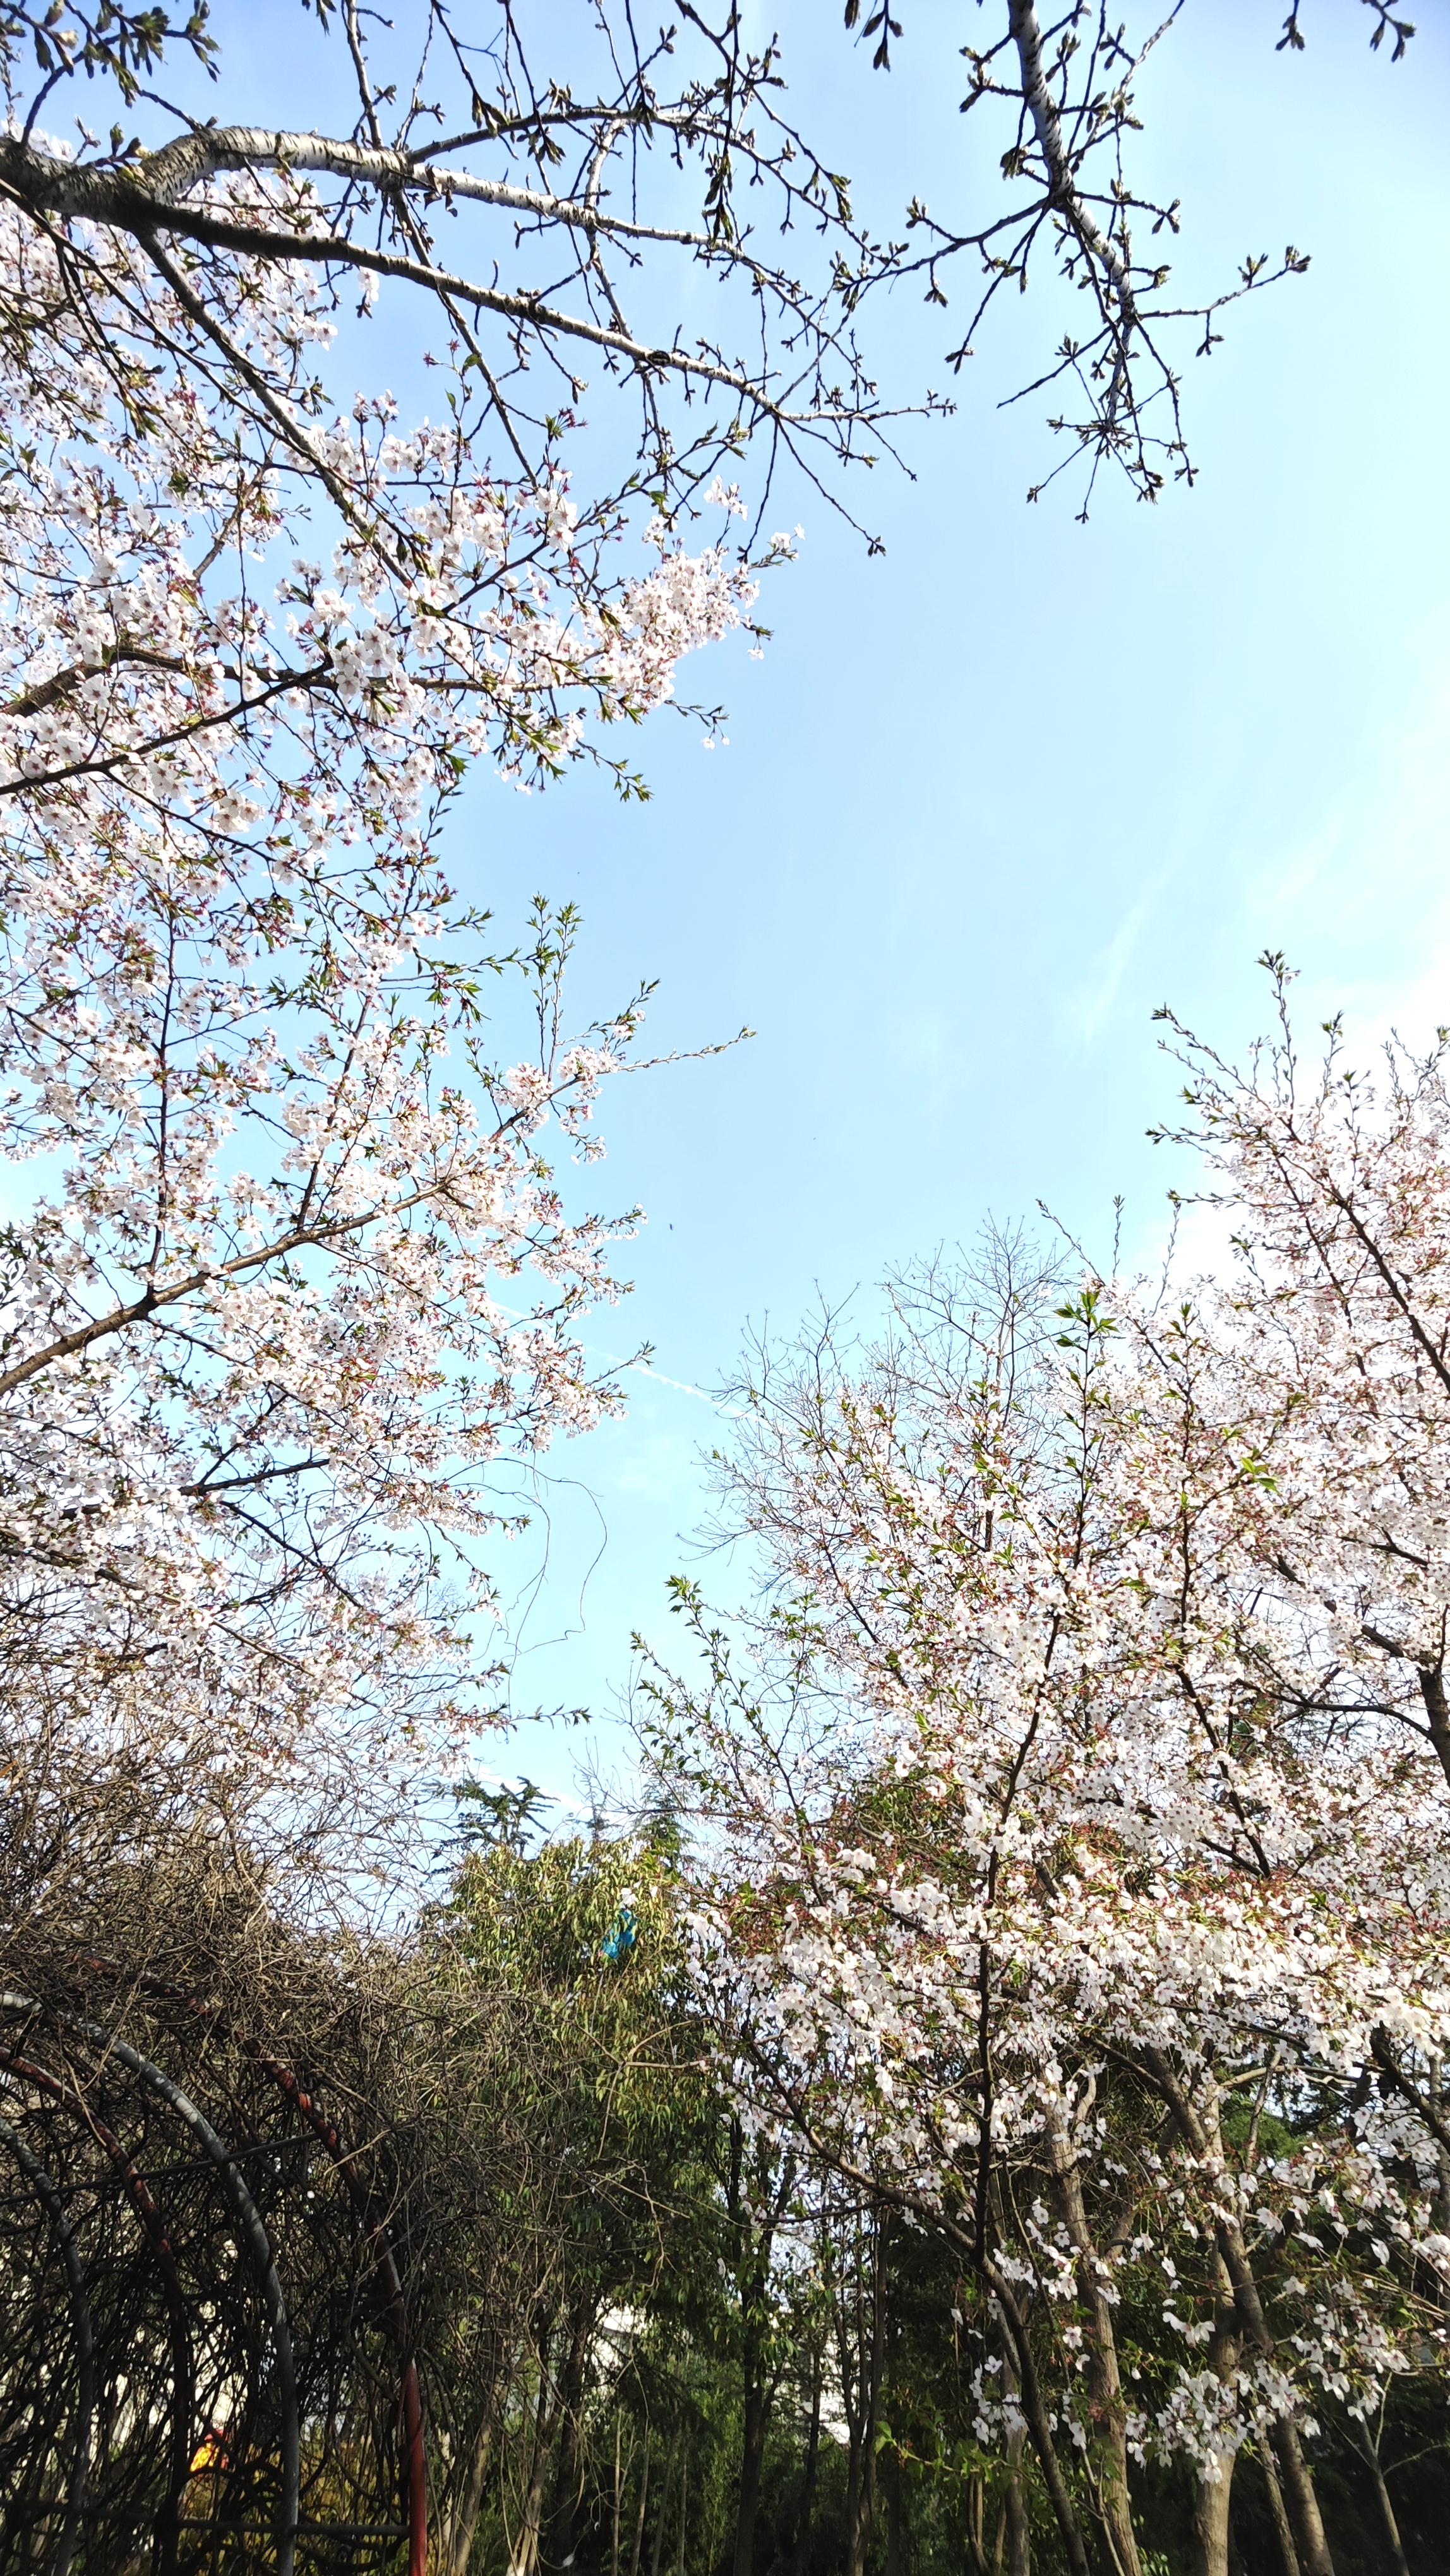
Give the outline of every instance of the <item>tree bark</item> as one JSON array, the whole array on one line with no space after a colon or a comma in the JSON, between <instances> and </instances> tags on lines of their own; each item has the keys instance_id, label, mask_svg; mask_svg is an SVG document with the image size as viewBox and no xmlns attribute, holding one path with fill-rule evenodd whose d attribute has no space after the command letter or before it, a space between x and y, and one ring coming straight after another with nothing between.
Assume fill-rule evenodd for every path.
<instances>
[{"instance_id":1,"label":"tree bark","mask_svg":"<svg viewBox=\"0 0 1450 2576\"><path fill-rule=\"evenodd\" d=\"M1201 2576L1229 2576L1231 2499L1234 2456L1232 2451L1219 2451L1214 2456L1220 2472L1216 2480L1201 2474L1197 2483L1195 2495L1195 2526L1199 2548Z\"/></svg>"},{"instance_id":2,"label":"tree bark","mask_svg":"<svg viewBox=\"0 0 1450 2576\"><path fill-rule=\"evenodd\" d=\"M1277 2420L1271 2436L1276 2463L1303 2576L1336 2576L1309 2466L1305 2460L1296 2425L1288 2417Z\"/></svg>"},{"instance_id":3,"label":"tree bark","mask_svg":"<svg viewBox=\"0 0 1450 2576\"><path fill-rule=\"evenodd\" d=\"M1195 2494L1195 2521L1201 2560L1201 2576L1230 2576L1232 2486L1237 2456L1236 2445L1219 2445L1212 2458L1217 2475L1201 2474ZM1227 2382L1236 2372L1241 2355L1243 2338L1229 2277L1221 2255L1214 2249L1215 2319L1209 2350L1210 2365L1221 2382Z\"/></svg>"},{"instance_id":4,"label":"tree bark","mask_svg":"<svg viewBox=\"0 0 1450 2576\"><path fill-rule=\"evenodd\" d=\"M1025 2436L1020 2433L1010 2438L1017 2451L1017 2461L1007 2489L1004 2506L1006 2533L1006 2558L1007 2576L1031 2576L1031 2542L1024 2484L1020 2465Z\"/></svg>"},{"instance_id":5,"label":"tree bark","mask_svg":"<svg viewBox=\"0 0 1450 2576\"><path fill-rule=\"evenodd\" d=\"M1446 1778L1450 1783L1450 1703L1447 1699L1442 1665L1422 1665L1417 1668L1420 1687L1432 1744Z\"/></svg>"},{"instance_id":6,"label":"tree bark","mask_svg":"<svg viewBox=\"0 0 1450 2576\"><path fill-rule=\"evenodd\" d=\"M1278 2541L1284 2576L1301 2576L1293 2535L1271 2451L1265 2449L1261 2456L1271 2513Z\"/></svg>"},{"instance_id":7,"label":"tree bark","mask_svg":"<svg viewBox=\"0 0 1450 2576\"><path fill-rule=\"evenodd\" d=\"M1048 2132L1049 2169L1058 2216L1075 2250L1079 2298L1084 2312L1089 2389L1096 2432L1099 2510L1110 2562L1118 2576L1142 2576L1132 2518L1126 2435L1126 2408L1122 2393L1111 2304L1105 2292L1102 2266L1091 2234L1076 2152L1064 2129L1056 2124Z\"/></svg>"}]
</instances>

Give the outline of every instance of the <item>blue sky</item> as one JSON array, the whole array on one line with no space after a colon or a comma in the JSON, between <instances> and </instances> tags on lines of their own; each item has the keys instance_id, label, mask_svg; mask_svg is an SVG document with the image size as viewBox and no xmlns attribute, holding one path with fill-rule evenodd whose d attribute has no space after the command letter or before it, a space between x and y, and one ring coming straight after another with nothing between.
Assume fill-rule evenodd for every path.
<instances>
[{"instance_id":1,"label":"blue sky","mask_svg":"<svg viewBox=\"0 0 1450 2576\"><path fill-rule=\"evenodd\" d=\"M721 648L698 684L730 700L729 748L706 752L694 727L656 719L641 748L654 802L623 812L587 777L530 802L479 780L453 837L454 870L505 917L538 885L586 914L578 989L591 1009L656 975L655 1044L691 1047L750 1023L757 1035L730 1055L619 1085L603 1106L609 1189L648 1208L629 1303L592 1336L602 1351L649 1339L666 1377L709 1390L730 1370L747 1319L791 1328L817 1292L869 1302L883 1267L1046 1200L1091 1243L1110 1240L1113 1194L1126 1193L1128 1241L1147 1254L1160 1237L1167 1168L1143 1136L1172 1093L1150 1014L1163 999L1231 1047L1262 1022L1261 949L1282 946L1299 967L1306 1019L1341 1006L1362 1035L1450 1018L1450 890L1446 876L1447 251L1450 247L1450 40L1432 20L1398 69L1368 53L1365 11L1322 0L1304 57L1276 56L1277 10L1222 0L1190 9L1143 83L1148 159L1184 198L1183 281L1221 279L1243 252L1300 244L1311 271L1240 309L1212 361L1187 367L1186 408L1202 480L1150 510L1104 490L1085 529L1066 490L1024 507L1050 446L1035 404L998 411L1016 357L1051 344L1064 314L1029 299L959 378L957 417L910 435L915 482L879 480L872 496L888 552L874 561L815 504L798 565L771 580L766 661ZM516 1704L615 1704L634 1627L669 1642L662 1587L701 1511L699 1451L727 1428L689 1393L636 1377L628 1422L551 1455L537 1536L502 1567L521 1608ZM996 186L988 138L954 116L954 49L976 12L913 13L889 86L817 28L801 79L847 167L949 203L980 204ZM877 324L880 373L936 380L950 322L905 303ZM528 1727L488 1758L562 1782L570 1743Z\"/></svg>"},{"instance_id":2,"label":"blue sky","mask_svg":"<svg viewBox=\"0 0 1450 2576\"><path fill-rule=\"evenodd\" d=\"M1110 1241L1114 1193L1126 1194L1128 1244L1147 1257L1160 1237L1168 1168L1143 1137L1172 1094L1150 1013L1164 999L1231 1048L1262 1022L1261 949L1282 946L1301 969L1305 1017L1342 1006L1367 1043L1392 1020L1415 1032L1450 1015L1444 735L1450 677L1446 636L1450 28L1428 11L1403 66L1369 53L1370 13L1352 0L1313 0L1304 56L1274 52L1284 0L1191 0L1142 81L1141 169L1184 201L1176 270L1188 297L1226 282L1244 252L1307 249L1310 272L1240 307L1212 361L1186 361L1185 409L1201 480L1147 510L1106 484L1083 528L1067 481L1030 509L1023 494L1053 458L1041 401L997 407L1075 317L1050 287L1003 311L956 382L956 416L908 431L912 480L882 472L859 502L887 542L875 559L819 502L785 489L768 524L806 526L799 562L768 584L774 639L762 663L727 644L685 674L690 689L729 701L728 747L704 750L698 726L661 717L626 747L651 776L653 802L624 809L586 772L531 800L480 774L461 800L448 853L454 879L508 931L538 888L585 914L575 995L585 1020L657 977L653 1045L690 1050L750 1025L756 1036L730 1053L610 1085L601 1107L610 1160L585 1177L610 1206L642 1201L651 1220L627 1259L635 1294L590 1335L600 1356L652 1342L657 1376L633 1378L628 1421L553 1452L538 1480L534 1531L498 1569L516 1616L515 1705L592 1705L611 1729L635 1628L669 1641L663 1590L703 1509L699 1452L728 1429L703 1395L730 1373L747 1323L792 1329L817 1292L869 1315L883 1268L1048 1201L1090 1245ZM1004 133L958 114L960 44L994 21L965 0L913 4L888 81L842 36L837 7L789 0L779 19L800 115L883 231L917 192L945 217L994 210ZM229 116L323 118L337 49L316 82L293 0L222 12ZM904 401L936 382L962 320L901 295L870 326L875 372ZM487 1748L486 1762L564 1785L579 1739L527 1726ZM573 0L539 0L540 47L568 23Z\"/></svg>"}]
</instances>

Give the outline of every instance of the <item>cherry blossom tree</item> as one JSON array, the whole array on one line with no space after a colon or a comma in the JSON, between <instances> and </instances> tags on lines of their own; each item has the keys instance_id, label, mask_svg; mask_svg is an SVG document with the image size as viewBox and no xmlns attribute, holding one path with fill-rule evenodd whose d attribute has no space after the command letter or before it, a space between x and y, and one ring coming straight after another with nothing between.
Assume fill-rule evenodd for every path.
<instances>
[{"instance_id":1,"label":"cherry blossom tree","mask_svg":"<svg viewBox=\"0 0 1450 2576\"><path fill-rule=\"evenodd\" d=\"M1232 281L1195 297L1178 276L1184 201L1140 173L1138 138L1150 114L1147 93L1158 56L1185 4L1127 17L1104 0L1069 0L1055 15L1018 0L979 15L960 51L966 65L961 113L972 117L970 140L989 127L1006 199L942 213L918 196L909 207L908 273L920 279L928 300L945 308L965 273L965 322L954 321L948 363L960 375L1003 292L1053 281L1064 318L1063 337L1009 402L1044 393L1058 405L1048 424L1062 444L1057 462L1028 488L1033 501L1063 473L1076 471L1085 518L1101 469L1123 477L1135 497L1153 502L1170 482L1192 483L1196 476L1183 413L1184 359L1208 359L1223 337L1229 310L1247 295L1307 271L1310 257L1290 241L1279 257L1254 248L1241 260ZM844 20L870 46L873 69L888 72L895 43L920 31L884 0L845 0ZM1382 0L1363 0L1371 48L1396 64L1404 61L1416 29ZM1278 28L1267 12L1263 34L1292 56L1305 50L1308 11L1293 5Z\"/></svg>"},{"instance_id":2,"label":"cherry blossom tree","mask_svg":"<svg viewBox=\"0 0 1450 2576\"><path fill-rule=\"evenodd\" d=\"M514 26L485 58L434 8L397 34L421 50L400 92L349 12L328 38L356 84L358 130L341 138L206 125L162 100L158 77L218 68L204 11L173 31L158 12L0 13L9 112L0 221L0 577L6 602L0 687L0 1109L8 1155L36 1161L36 1195L10 1199L0 1320L6 1732L20 1761L79 1724L87 1747L136 1739L195 1783L275 1781L351 1808L433 1775L442 1737L487 1713L494 1675L484 1550L501 1525L497 1461L592 1424L619 1397L587 1369L576 1329L591 1302L617 1294L610 1248L633 1220L598 1214L555 1167L595 1159L594 1101L635 1038L640 998L571 1033L561 983L577 924L541 904L523 937L499 944L449 885L440 842L459 783L477 762L526 787L670 700L682 656L751 622L759 571L795 544L742 535L741 462L756 430L803 461L850 457L877 407L850 349L852 230L845 196L778 116L774 66L691 21L696 58L618 56L595 29L604 90L535 87ZM705 268L755 339L751 365L625 324L609 259L669 299L668 263ZM732 214L731 151L761 179L782 227L808 213L827 247L817 284L798 286ZM406 368L437 397L410 427L377 377L366 318L379 289L419 325ZM464 214L498 230L474 294L432 239ZM581 303L487 282L557 242ZM128 125L59 137L62 103L108 101ZM575 358L588 349L606 409L586 430ZM698 225L674 221L692 172L706 199ZM534 1033L521 1062L513 990Z\"/></svg>"},{"instance_id":3,"label":"cherry blossom tree","mask_svg":"<svg viewBox=\"0 0 1450 2576\"><path fill-rule=\"evenodd\" d=\"M1333 2566L1312 2472L1315 2426L1326 2407L1365 2417L1403 2374L1443 2365L1450 2254L1440 2070L1450 2024L1444 1938L1450 1839L1434 1730L1439 1247L1446 1233L1441 1062L1392 1055L1380 1090L1345 1079L1335 1032L1323 1072L1301 1076L1286 1021L1279 1042L1242 1076L1187 1038L1193 1107L1236 1247L1222 1278L1168 1291L1091 1278L1056 1290L1015 1255L971 1291L937 1270L904 1281L886 1345L852 1356L832 1330L784 1363L765 1353L742 1390L745 1421L727 1478L734 1525L763 1543L771 1587L747 1652L684 1591L706 1681L653 1677L665 1755L712 1823L716 1866L700 1903L701 1942L734 1993L745 1980L757 2070L778 2112L829 2164L942 2235L978 2278L983 2430L1027 2432L1070 2564L1137 2568L1133 2464L1156 2456L1191 2467L1205 2571L1223 2576L1235 2460L1253 2448L1303 2568Z\"/></svg>"},{"instance_id":4,"label":"cherry blossom tree","mask_svg":"<svg viewBox=\"0 0 1450 2576\"><path fill-rule=\"evenodd\" d=\"M1241 1650L1283 1706L1303 1723L1426 1744L1450 1783L1450 1710L1444 1681L1450 1577L1445 1544L1447 1427L1450 1423L1450 1304L1445 1225L1450 1182L1450 1127L1444 1038L1422 1058L1392 1039L1377 1077L1350 1066L1337 1020L1320 1059L1306 1067L1289 1018L1289 978L1281 958L1270 955L1279 1029L1242 1072L1170 1021L1186 1071L1184 1140L1194 1142L1208 1167L1206 1199L1231 1213L1236 1266L1219 1299L1214 1340L1274 1464L1273 1533L1260 1537L1249 1558L1256 1587Z\"/></svg>"},{"instance_id":5,"label":"cherry blossom tree","mask_svg":"<svg viewBox=\"0 0 1450 2576\"><path fill-rule=\"evenodd\" d=\"M679 652L736 620L751 593L739 550L684 557L672 530L704 502L724 529L740 505L727 476L760 428L803 463L852 456L881 412L848 337L863 250L844 194L779 119L779 69L704 30L688 75L666 43L622 68L608 37L572 71L610 76L601 98L547 83L536 97L512 20L485 57L427 6L396 37L422 49L411 70L369 61L355 11L345 21L358 98L356 136L221 126L168 110L147 83L176 52L219 69L204 11L173 33L154 15L6 12L0 23L10 102L0 320L8 382L6 792L28 829L40 799L91 832L117 797L234 839L260 811L317 835L358 802L402 821L485 748L525 773L558 767L579 744L582 711L636 718L668 693ZM753 365L629 329L609 263L616 258L666 310L693 267L717 280L719 308L755 340ZM403 431L383 389L357 397L329 354L339 335L363 352L380 290L412 373L431 371L431 418ZM733 153L785 228L805 219L826 238L824 276L807 288L770 263L733 211ZM171 125L168 139L64 142L41 131L80 73L126 117ZM578 285L581 309L489 281L503 264L539 260ZM584 440L585 357L599 372L586 501L571 498L568 452ZM677 216L693 171L707 200L697 225L667 222L640 202L649 182ZM480 275L470 281L432 238L462 220ZM578 154L577 184L528 183ZM378 120L397 93L408 102L390 141ZM685 79L674 106L655 87L669 69Z\"/></svg>"}]
</instances>

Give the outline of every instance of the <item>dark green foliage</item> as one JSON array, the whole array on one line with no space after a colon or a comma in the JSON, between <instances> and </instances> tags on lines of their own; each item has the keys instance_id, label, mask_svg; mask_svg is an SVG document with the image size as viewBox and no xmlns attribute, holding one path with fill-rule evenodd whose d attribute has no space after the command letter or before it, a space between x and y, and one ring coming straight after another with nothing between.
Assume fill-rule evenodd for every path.
<instances>
[{"instance_id":1,"label":"dark green foliage","mask_svg":"<svg viewBox=\"0 0 1450 2576\"><path fill-rule=\"evenodd\" d=\"M504 2263L516 2312L508 2361L490 2395L496 2431L469 2551L454 2575L622 2576L869 2576L982 2576L1007 2568L1007 2461L981 2439L974 2382L983 2360L980 2300L958 2254L927 2228L881 2217L753 2123L747 2072L722 2061L692 1986L674 1839L532 1841L517 1803L490 1816L437 1925L440 1971L509 2044L479 2057L469 2116L480 2134L515 2140L512 2181L487 2222L509 2239ZM1397 2391L1378 2438L1411 2576L1439 2576L1450 2531L1450 2426L1442 2390L1429 2380ZM1393 2567L1362 2427L1348 2417L1322 2425L1311 2451L1340 2576L1377 2576ZM1153 2463L1134 2472L1134 2506L1145 2576L1190 2576L1198 2562L1188 2470ZM1233 2533L1236 2576L1283 2576L1262 2466L1247 2454L1234 2477ZM1034 2571L1056 2576L1061 2543L1028 2450L1020 2474ZM1121 2345L1151 2387L1163 2320L1123 2309ZM740 2511L750 2391L764 2422L754 2514ZM1146 2104L1108 2084L1112 2117L1141 2124ZM458 2408L440 2352L435 2403ZM522 2545L532 2496L538 2555ZM1234 2102L1225 2127L1251 2114Z\"/></svg>"}]
</instances>

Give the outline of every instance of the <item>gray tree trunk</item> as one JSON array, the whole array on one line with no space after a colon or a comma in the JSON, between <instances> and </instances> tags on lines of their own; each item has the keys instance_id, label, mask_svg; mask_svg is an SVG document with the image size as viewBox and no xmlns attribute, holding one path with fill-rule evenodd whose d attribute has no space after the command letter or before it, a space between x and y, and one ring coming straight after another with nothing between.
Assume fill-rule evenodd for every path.
<instances>
[{"instance_id":1,"label":"gray tree trunk","mask_svg":"<svg viewBox=\"0 0 1450 2576\"><path fill-rule=\"evenodd\" d=\"M1084 2312L1089 2386L1097 2428L1097 2485L1103 2534L1115 2576L1142 2576L1133 2524L1129 2483L1125 2404L1122 2392L1111 2303L1107 2295L1086 2209L1077 2154L1064 2128L1054 2125L1047 2140L1056 2210L1076 2253L1079 2301Z\"/></svg>"}]
</instances>

